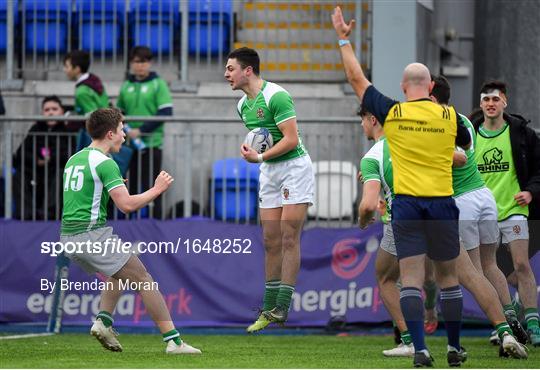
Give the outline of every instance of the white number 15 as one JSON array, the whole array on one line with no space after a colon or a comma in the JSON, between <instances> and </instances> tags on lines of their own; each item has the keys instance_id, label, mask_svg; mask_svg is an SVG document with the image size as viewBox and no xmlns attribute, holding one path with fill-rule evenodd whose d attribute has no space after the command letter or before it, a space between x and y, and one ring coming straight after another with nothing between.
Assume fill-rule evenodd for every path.
<instances>
[{"instance_id":1,"label":"white number 15","mask_svg":"<svg viewBox=\"0 0 540 370\"><path fill-rule=\"evenodd\" d=\"M64 191L68 191L70 187L72 191L80 191L82 188L84 179L84 175L83 171L85 166L79 165L77 166L71 166L65 169L64 174L65 172L65 178Z\"/></svg>"}]
</instances>

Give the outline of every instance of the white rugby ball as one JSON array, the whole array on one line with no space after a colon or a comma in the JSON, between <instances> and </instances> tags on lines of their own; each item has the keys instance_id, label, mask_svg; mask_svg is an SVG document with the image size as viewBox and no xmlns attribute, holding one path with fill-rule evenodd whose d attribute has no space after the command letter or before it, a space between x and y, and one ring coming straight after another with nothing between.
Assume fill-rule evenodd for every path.
<instances>
[{"instance_id":1,"label":"white rugby ball","mask_svg":"<svg viewBox=\"0 0 540 370\"><path fill-rule=\"evenodd\" d=\"M264 153L266 151L273 146L273 139L271 134L268 129L264 128L257 128L250 131L246 136L244 143L248 145L260 154Z\"/></svg>"}]
</instances>

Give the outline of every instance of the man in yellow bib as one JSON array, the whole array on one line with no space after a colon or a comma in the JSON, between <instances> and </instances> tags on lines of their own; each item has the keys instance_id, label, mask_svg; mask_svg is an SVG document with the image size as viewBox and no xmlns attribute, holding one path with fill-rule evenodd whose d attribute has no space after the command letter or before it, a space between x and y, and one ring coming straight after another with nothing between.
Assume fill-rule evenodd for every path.
<instances>
[{"instance_id":1,"label":"man in yellow bib","mask_svg":"<svg viewBox=\"0 0 540 370\"><path fill-rule=\"evenodd\" d=\"M480 106L484 115L473 122L478 133L477 138L476 158L479 171L488 188L493 192L498 210L498 224L503 243L508 244L508 250L499 250L497 259L503 271L518 289L520 299L524 307L524 314L530 341L534 346L540 346L540 334L537 285L529 260L538 249L538 243L532 243L529 247L529 239L538 234L538 208L540 196L540 141L534 130L527 126L527 121L520 116L505 113L508 98L506 84L501 81L488 81L481 87ZM509 309L514 308L509 304Z\"/></svg>"},{"instance_id":2,"label":"man in yellow bib","mask_svg":"<svg viewBox=\"0 0 540 370\"><path fill-rule=\"evenodd\" d=\"M429 70L421 63L412 63L405 68L401 86L407 101L402 103L393 100L380 93L365 76L348 39L355 20L345 23L341 10L338 6L331 17L337 34L344 67L349 82L365 108L369 111L383 124L392 160L395 197L392 207L392 223L399 262L402 286L400 294L400 305L415 348L414 367L431 367L433 360L424 342L424 311L421 292L425 276L424 263L427 255L435 264L436 280L441 290L441 312L445 320L448 339L447 359L450 366L460 366L467 356L460 344L460 331L463 301L456 270L456 260L460 251L458 228L459 211L452 197L452 162L455 145L468 149L471 139L469 133L454 109L433 103L429 97L433 85Z\"/></svg>"}]
</instances>

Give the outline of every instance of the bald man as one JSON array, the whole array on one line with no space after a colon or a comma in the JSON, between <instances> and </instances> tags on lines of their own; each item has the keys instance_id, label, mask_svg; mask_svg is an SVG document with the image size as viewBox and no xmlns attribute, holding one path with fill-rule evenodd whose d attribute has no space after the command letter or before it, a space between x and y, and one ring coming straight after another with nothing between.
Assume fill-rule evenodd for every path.
<instances>
[{"instance_id":1,"label":"bald man","mask_svg":"<svg viewBox=\"0 0 540 370\"><path fill-rule=\"evenodd\" d=\"M415 367L431 367L433 360L426 346L424 338L424 313L421 291L424 280L426 255L434 261L436 282L441 289L441 312L445 320L448 338L447 359L450 366L460 366L468 356L460 344L460 331L463 301L456 270L456 260L460 252L458 225L459 211L452 196L452 161L455 145L469 149L471 138L460 117L452 107L441 106L432 102L429 97L433 85L428 68L421 63L412 63L405 68L400 86L407 101L400 103L381 94L365 76L348 39L355 21L345 23L341 10L338 6L331 16L337 35L344 67L348 80L367 111L369 111L383 124L392 160L395 195L392 206L392 221L399 264L402 287L400 293L400 306L414 344L415 352L413 363Z\"/></svg>"}]
</instances>

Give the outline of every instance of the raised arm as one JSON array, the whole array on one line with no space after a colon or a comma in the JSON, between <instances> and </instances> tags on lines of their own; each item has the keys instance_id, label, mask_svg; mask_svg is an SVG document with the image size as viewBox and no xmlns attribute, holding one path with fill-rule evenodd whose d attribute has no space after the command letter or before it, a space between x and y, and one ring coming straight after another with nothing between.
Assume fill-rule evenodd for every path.
<instances>
[{"instance_id":1,"label":"raised arm","mask_svg":"<svg viewBox=\"0 0 540 370\"><path fill-rule=\"evenodd\" d=\"M156 178L154 186L148 190L140 194L130 195L126 187L124 186L120 186L113 189L109 193L114 203L123 213L128 213L136 211L144 207L167 190L174 180L167 172L163 171Z\"/></svg>"},{"instance_id":2,"label":"raised arm","mask_svg":"<svg viewBox=\"0 0 540 370\"><path fill-rule=\"evenodd\" d=\"M372 83L366 78L358 61L349 40L349 36L355 23L354 19L347 24L344 20L340 7L336 7L332 15L332 23L337 34L340 45L340 51L345 72L348 80L361 102L366 90Z\"/></svg>"}]
</instances>

